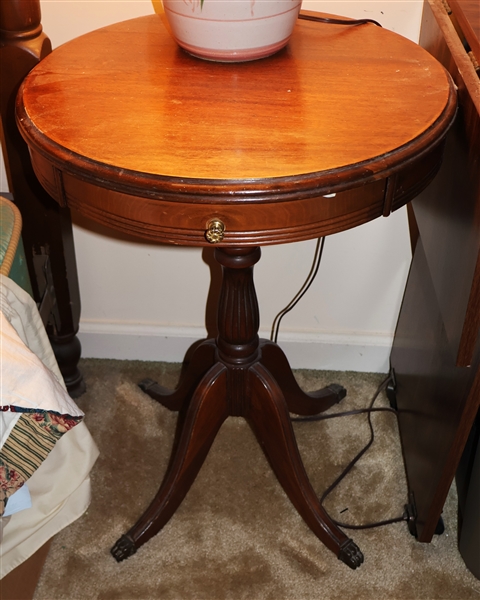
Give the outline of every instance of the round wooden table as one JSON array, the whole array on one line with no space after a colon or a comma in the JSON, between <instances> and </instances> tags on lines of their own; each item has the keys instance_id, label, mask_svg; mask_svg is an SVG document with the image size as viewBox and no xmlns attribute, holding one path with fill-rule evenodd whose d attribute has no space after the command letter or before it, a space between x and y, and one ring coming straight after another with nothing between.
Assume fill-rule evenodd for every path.
<instances>
[{"instance_id":1,"label":"round wooden table","mask_svg":"<svg viewBox=\"0 0 480 600\"><path fill-rule=\"evenodd\" d=\"M168 408L180 411L180 431L167 474L151 506L111 550L118 561L128 557L166 524L190 488L223 421L231 414L248 419L283 488L300 514L320 540L350 567L355 568L364 560L361 552L323 510L307 476L298 450L289 414L312 415L327 409L346 395L342 387L334 385L307 395L297 386L285 355L275 343L258 339L259 314L253 281L253 266L260 258L260 245L292 242L327 235L357 226L401 207L428 185L440 167L444 138L456 112L456 93L447 72L427 52L400 36L371 24L348 26L299 20L288 47L268 59L238 64L211 63L194 58L175 46L158 14L102 28L59 47L28 75L17 98L18 126L31 151L33 165L40 182L56 200L107 226L154 241L193 246L216 245L215 257L222 266L223 280L218 312L218 337L194 345L176 391L167 390L147 379L140 387Z\"/></svg>"}]
</instances>

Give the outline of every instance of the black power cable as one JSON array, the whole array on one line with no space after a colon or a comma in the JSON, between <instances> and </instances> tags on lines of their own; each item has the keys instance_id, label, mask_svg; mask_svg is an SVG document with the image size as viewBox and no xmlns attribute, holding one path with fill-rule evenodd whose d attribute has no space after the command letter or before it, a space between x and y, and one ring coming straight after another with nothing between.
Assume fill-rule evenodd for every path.
<instances>
[{"instance_id":1,"label":"black power cable","mask_svg":"<svg viewBox=\"0 0 480 600\"><path fill-rule=\"evenodd\" d=\"M323 504L331 492L336 488L373 444L374 438L374 431L371 419L372 412L389 412L398 417L397 411L392 408L383 407L375 408L374 404L381 392L385 390L391 380L390 374L378 387L367 409L360 409L324 415L317 415L302 417L290 417L293 422L309 422L362 414L367 414L367 420L370 431L370 438L366 445L361 449L329 487L325 490L320 499L320 503L325 510ZM294 308L305 294L313 282L318 272L323 252L325 237L317 239L314 257L311 269L303 285L287 306L278 313L273 322L271 332L271 340L277 342L280 324L284 316ZM354 19L350 20L317 16L300 13L298 18L300 19L330 24L355 26L369 23L382 27L380 23L371 19ZM388 519L377 522L358 525L354 525L340 522L330 517L337 526L349 529L364 529L382 526L408 520L408 516L405 511L401 516Z\"/></svg>"},{"instance_id":2,"label":"black power cable","mask_svg":"<svg viewBox=\"0 0 480 600\"><path fill-rule=\"evenodd\" d=\"M382 25L376 21L371 19L344 19L325 17L321 17L307 14L303 13L299 13L298 19L313 21L329 24L344 25L349 25L353 26L366 24L369 23L373 24L377 26L382 27Z\"/></svg>"},{"instance_id":3,"label":"black power cable","mask_svg":"<svg viewBox=\"0 0 480 600\"><path fill-rule=\"evenodd\" d=\"M320 503L325 510L323 503L331 492L335 489L372 445L374 440L374 431L371 419L372 412L389 412L398 417L397 411L392 408L384 407L375 408L374 404L381 392L385 390L391 381L391 373L380 384L372 398L368 407L364 409L359 409L329 414L322 414L310 416L292 416L291 421L296 422L310 422L363 414L367 414L367 420L370 431L370 438L366 445L362 448L330 486L326 489L320 499ZM319 270L325 242L325 237L317 239L313 261L310 271L303 285L287 306L278 313L273 322L271 333L271 340L277 342L280 324L283 317L295 307L311 286ZM405 511L401 516L372 523L353 525L340 522L330 517L337 526L348 529L364 529L382 526L408 520L408 516Z\"/></svg>"},{"instance_id":4,"label":"black power cable","mask_svg":"<svg viewBox=\"0 0 480 600\"><path fill-rule=\"evenodd\" d=\"M387 376L378 387L368 407L364 409L359 409L337 413L316 415L303 417L290 417L293 422L307 422L324 420L341 417L363 414L367 414L367 420L370 431L370 438L366 445L361 449L329 487L325 490L320 499L320 503L325 510L323 503L331 492L335 489L372 445L374 440L374 431L370 416L374 412L391 412L398 418L398 412L391 408L385 407L374 408L374 404L381 392L385 390L391 380L391 375ZM364 529L377 527L408 520L408 515L404 512L401 516L388 519L377 522L358 525L347 524L336 520L330 516L335 524L340 527L350 529Z\"/></svg>"},{"instance_id":5,"label":"black power cable","mask_svg":"<svg viewBox=\"0 0 480 600\"><path fill-rule=\"evenodd\" d=\"M305 294L311 285L317 274L322 256L325 238L318 238L313 262L311 270L304 284L296 295L285 308L278 313L273 322L271 332L271 341L277 342L280 324L284 316L294 308ZM299 19L330 24L355 26L370 23L382 28L382 25L376 21L371 19L345 19L326 17L322 17L303 13L299 13L298 17Z\"/></svg>"},{"instance_id":6,"label":"black power cable","mask_svg":"<svg viewBox=\"0 0 480 600\"><path fill-rule=\"evenodd\" d=\"M323 253L323 250L325 242L325 237L317 239L313 262L311 269L303 285L291 301L276 316L272 324L271 333L271 341L277 342L280 324L284 316L294 308L309 289L314 280L317 275Z\"/></svg>"}]
</instances>

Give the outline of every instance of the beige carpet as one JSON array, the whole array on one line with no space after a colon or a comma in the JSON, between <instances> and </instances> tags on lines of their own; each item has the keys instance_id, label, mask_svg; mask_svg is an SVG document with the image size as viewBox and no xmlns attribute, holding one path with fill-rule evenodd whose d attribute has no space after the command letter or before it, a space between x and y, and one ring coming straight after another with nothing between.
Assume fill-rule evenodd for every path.
<instances>
[{"instance_id":1,"label":"beige carpet","mask_svg":"<svg viewBox=\"0 0 480 600\"><path fill-rule=\"evenodd\" d=\"M118 565L109 552L111 546L135 521L155 494L167 464L177 416L148 398L135 384L142 378L151 377L166 385L175 386L180 365L102 360L82 360L81 365L89 391L77 402L86 413L87 424L102 453L92 473L93 497L87 514L56 536L35 595L36 600L122 599L287 600L318 599L480 599L480 583L466 568L457 550L455 493L453 488L444 511L446 532L429 544L419 544L409 533L404 523L349 533L363 551L366 563L353 572L318 541L294 510L276 480L247 424L240 417L227 420L186 500L165 528L133 556ZM406 487L395 417L384 412L373 415L376 437L373 447L325 504L333 517L357 524L401 515L406 501ZM319 422L295 424L298 443L314 488L321 493L369 438L365 415ZM348 389L348 397L332 411L366 406L383 376L372 374L296 371L296 376L306 391L337 381ZM378 405L387 405L386 397L380 397Z\"/></svg>"}]
</instances>

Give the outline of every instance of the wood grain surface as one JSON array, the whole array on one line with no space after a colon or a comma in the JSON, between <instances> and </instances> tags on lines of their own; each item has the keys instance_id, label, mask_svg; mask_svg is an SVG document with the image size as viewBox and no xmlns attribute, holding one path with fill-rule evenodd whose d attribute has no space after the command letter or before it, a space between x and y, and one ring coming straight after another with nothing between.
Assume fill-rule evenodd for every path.
<instances>
[{"instance_id":1,"label":"wood grain surface","mask_svg":"<svg viewBox=\"0 0 480 600\"><path fill-rule=\"evenodd\" d=\"M71 41L55 51L26 79L16 107L19 126L31 150L35 170L42 183L61 204L71 205L100 222L143 237L174 243L204 245L205 224L211 216L226 220L225 244L276 243L304 239L345 229L380 216L407 202L434 177L442 153L435 150L452 122L456 105L455 92L447 72L423 49L396 34L373 25L341 26L299 21L289 47L267 59L237 64L213 63L194 58L175 46L159 14L111 25ZM354 188L363 188L351 198L323 199L324 195ZM279 214L258 204L298 201ZM235 204L256 203L256 207L231 214ZM387 184L386 177L401 171L403 177ZM172 201L178 203L173 217L170 210Z\"/></svg>"}]
</instances>

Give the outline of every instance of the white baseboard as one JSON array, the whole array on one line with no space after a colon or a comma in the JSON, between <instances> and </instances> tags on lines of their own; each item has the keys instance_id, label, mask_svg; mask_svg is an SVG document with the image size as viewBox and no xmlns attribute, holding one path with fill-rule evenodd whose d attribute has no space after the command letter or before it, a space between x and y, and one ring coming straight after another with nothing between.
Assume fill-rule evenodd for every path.
<instances>
[{"instance_id":1,"label":"white baseboard","mask_svg":"<svg viewBox=\"0 0 480 600\"><path fill-rule=\"evenodd\" d=\"M188 347L197 340L206 337L206 329L199 327L169 327L150 324L146 325L125 323L82 321L80 325L79 338L82 345L82 356L86 358L108 358L113 359L176 362L181 362ZM354 333L335 334L304 332L282 332L279 338L279 343L289 359L292 368L386 373L389 369L389 357L393 338L392 334L377 334L369 335ZM260 331L260 337L269 338L269 331Z\"/></svg>"}]
</instances>

